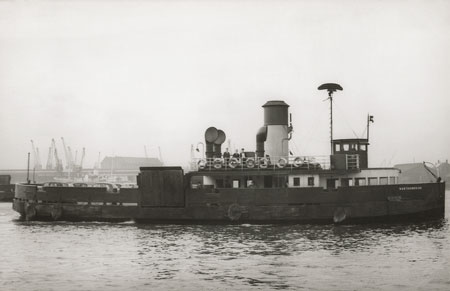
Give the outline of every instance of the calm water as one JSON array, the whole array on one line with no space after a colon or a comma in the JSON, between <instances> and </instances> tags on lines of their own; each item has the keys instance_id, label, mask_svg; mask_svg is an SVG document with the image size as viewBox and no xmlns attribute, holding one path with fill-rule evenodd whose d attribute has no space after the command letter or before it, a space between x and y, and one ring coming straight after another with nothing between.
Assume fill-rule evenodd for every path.
<instances>
[{"instance_id":1,"label":"calm water","mask_svg":"<svg viewBox=\"0 0 450 291\"><path fill-rule=\"evenodd\" d=\"M331 225L235 225L231 226L195 225L140 225L132 223L77 223L21 222L9 203L0 203L0 290L230 290L266 290L270 289L309 290L450 290L450 251L449 192L447 192L447 220L416 224L335 226Z\"/></svg>"}]
</instances>

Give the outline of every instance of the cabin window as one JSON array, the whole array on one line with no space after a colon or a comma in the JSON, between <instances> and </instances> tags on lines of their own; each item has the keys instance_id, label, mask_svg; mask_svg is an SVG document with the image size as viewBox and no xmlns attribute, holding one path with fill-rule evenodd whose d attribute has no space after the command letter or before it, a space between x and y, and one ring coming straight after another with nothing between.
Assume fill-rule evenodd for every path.
<instances>
[{"instance_id":1,"label":"cabin window","mask_svg":"<svg viewBox=\"0 0 450 291\"><path fill-rule=\"evenodd\" d=\"M315 181L314 177L308 177L308 186L314 186L314 181Z\"/></svg>"},{"instance_id":2,"label":"cabin window","mask_svg":"<svg viewBox=\"0 0 450 291\"><path fill-rule=\"evenodd\" d=\"M387 185L388 183L388 178L386 177L380 177L379 180L379 184L382 185Z\"/></svg>"},{"instance_id":3,"label":"cabin window","mask_svg":"<svg viewBox=\"0 0 450 291\"><path fill-rule=\"evenodd\" d=\"M349 151L349 144L343 144L343 150L345 151Z\"/></svg>"},{"instance_id":4,"label":"cabin window","mask_svg":"<svg viewBox=\"0 0 450 291\"><path fill-rule=\"evenodd\" d=\"M397 177L390 177L390 184L396 184L396 179L395 178Z\"/></svg>"},{"instance_id":5,"label":"cabin window","mask_svg":"<svg viewBox=\"0 0 450 291\"><path fill-rule=\"evenodd\" d=\"M346 187L353 186L353 182L352 178L342 178L341 181L341 185L342 187Z\"/></svg>"},{"instance_id":6,"label":"cabin window","mask_svg":"<svg viewBox=\"0 0 450 291\"><path fill-rule=\"evenodd\" d=\"M229 178L225 178L224 181L224 188L232 188L232 180Z\"/></svg>"},{"instance_id":7,"label":"cabin window","mask_svg":"<svg viewBox=\"0 0 450 291\"><path fill-rule=\"evenodd\" d=\"M339 144L335 144L335 150L336 152L340 152L341 150L341 145Z\"/></svg>"},{"instance_id":8,"label":"cabin window","mask_svg":"<svg viewBox=\"0 0 450 291\"><path fill-rule=\"evenodd\" d=\"M232 182L233 188L239 188L240 186L240 180L233 180L233 184Z\"/></svg>"},{"instance_id":9,"label":"cabin window","mask_svg":"<svg viewBox=\"0 0 450 291\"><path fill-rule=\"evenodd\" d=\"M248 179L250 180L247 180L246 184L247 188L254 188L255 186L254 181L252 179Z\"/></svg>"},{"instance_id":10,"label":"cabin window","mask_svg":"<svg viewBox=\"0 0 450 291\"><path fill-rule=\"evenodd\" d=\"M300 177L294 177L293 180L293 186L297 187L300 186Z\"/></svg>"},{"instance_id":11,"label":"cabin window","mask_svg":"<svg viewBox=\"0 0 450 291\"><path fill-rule=\"evenodd\" d=\"M327 189L335 189L336 187L336 180L338 179L330 178L332 179L327 179Z\"/></svg>"},{"instance_id":12,"label":"cabin window","mask_svg":"<svg viewBox=\"0 0 450 291\"><path fill-rule=\"evenodd\" d=\"M365 186L366 184L366 179L364 178L355 178L355 186Z\"/></svg>"},{"instance_id":13,"label":"cabin window","mask_svg":"<svg viewBox=\"0 0 450 291\"><path fill-rule=\"evenodd\" d=\"M367 148L365 144L361 144L359 147L360 150L362 151L366 151L367 149Z\"/></svg>"},{"instance_id":14,"label":"cabin window","mask_svg":"<svg viewBox=\"0 0 450 291\"><path fill-rule=\"evenodd\" d=\"M288 177L282 176L277 176L279 177L274 177L274 183L273 187L277 188L281 188L286 187L288 183L287 178Z\"/></svg>"},{"instance_id":15,"label":"cabin window","mask_svg":"<svg viewBox=\"0 0 450 291\"><path fill-rule=\"evenodd\" d=\"M350 144L350 148L352 151L356 150L356 145L354 144Z\"/></svg>"},{"instance_id":16,"label":"cabin window","mask_svg":"<svg viewBox=\"0 0 450 291\"><path fill-rule=\"evenodd\" d=\"M377 185L378 183L378 178L376 177L369 177L368 180L368 185Z\"/></svg>"}]
</instances>

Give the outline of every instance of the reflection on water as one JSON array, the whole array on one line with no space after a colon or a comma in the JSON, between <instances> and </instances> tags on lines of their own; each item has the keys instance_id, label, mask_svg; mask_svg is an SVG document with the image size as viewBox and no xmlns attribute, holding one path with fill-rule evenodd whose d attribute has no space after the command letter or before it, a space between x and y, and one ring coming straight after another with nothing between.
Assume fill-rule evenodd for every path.
<instances>
[{"instance_id":1,"label":"reflection on water","mask_svg":"<svg viewBox=\"0 0 450 291\"><path fill-rule=\"evenodd\" d=\"M10 204L0 204L0 226L2 258L0 262L0 290L128 290L132 289L165 290L226 290L230 289L247 290L283 289L298 290L341 290L345 289L360 290L400 289L407 290L450 290L450 223L444 220L412 224L382 224L337 226L331 225L142 225L131 223L79 223L25 222L17 220L17 216L10 208Z\"/></svg>"}]
</instances>

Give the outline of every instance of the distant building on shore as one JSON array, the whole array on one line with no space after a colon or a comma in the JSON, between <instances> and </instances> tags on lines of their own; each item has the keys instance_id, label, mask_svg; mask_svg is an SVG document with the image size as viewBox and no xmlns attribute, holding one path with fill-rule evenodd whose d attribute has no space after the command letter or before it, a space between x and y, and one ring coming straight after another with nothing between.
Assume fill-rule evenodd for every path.
<instances>
[{"instance_id":1,"label":"distant building on shore","mask_svg":"<svg viewBox=\"0 0 450 291\"><path fill-rule=\"evenodd\" d=\"M155 158L151 158L129 157L119 157L106 157L102 160L101 165L101 169L106 170L110 169L117 170L139 170L140 167L150 167L155 166L153 167L163 166L163 163L159 159Z\"/></svg>"}]
</instances>

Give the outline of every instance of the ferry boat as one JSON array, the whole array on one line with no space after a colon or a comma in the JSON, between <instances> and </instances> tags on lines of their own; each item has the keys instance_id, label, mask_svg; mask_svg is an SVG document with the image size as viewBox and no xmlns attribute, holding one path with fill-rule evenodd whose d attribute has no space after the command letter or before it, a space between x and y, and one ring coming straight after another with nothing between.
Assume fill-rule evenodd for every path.
<instances>
[{"instance_id":1,"label":"ferry boat","mask_svg":"<svg viewBox=\"0 0 450 291\"><path fill-rule=\"evenodd\" d=\"M12 201L14 197L14 184L11 184L11 175L0 175L0 202L12 202Z\"/></svg>"},{"instance_id":2,"label":"ferry boat","mask_svg":"<svg viewBox=\"0 0 450 291\"><path fill-rule=\"evenodd\" d=\"M137 177L138 189L122 189L117 193L110 193L103 187L47 187L37 184L16 184L13 208L26 220L42 219L65 220L133 220L143 222L195 223L199 222L220 223L244 223L248 222L261 223L294 222L343 223L380 220L395 221L404 220L409 221L444 218L445 184L438 176L433 183L398 184L399 169L393 168L370 168L368 162L369 138L333 139L331 122L331 154L322 156L290 156L289 144L292 134L292 125L289 121L289 105L283 101L275 100L264 103L264 125L256 132L256 150L233 157L222 153L222 147L227 135L221 130L211 126L205 132L205 158L192 160L196 169L187 173L180 167L141 167ZM333 92L343 89L337 84L324 84L318 88L328 90L331 105Z\"/></svg>"}]
</instances>

